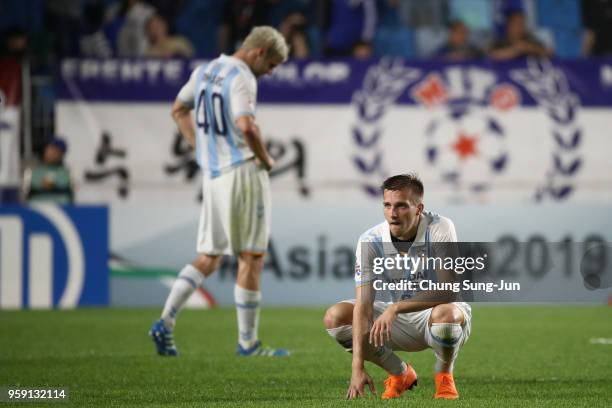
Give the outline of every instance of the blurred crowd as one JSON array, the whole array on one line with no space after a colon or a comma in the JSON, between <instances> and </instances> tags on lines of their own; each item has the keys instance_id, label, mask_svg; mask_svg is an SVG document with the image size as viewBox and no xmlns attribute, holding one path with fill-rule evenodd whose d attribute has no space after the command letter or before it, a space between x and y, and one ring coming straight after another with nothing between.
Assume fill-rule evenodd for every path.
<instances>
[{"instance_id":1,"label":"blurred crowd","mask_svg":"<svg viewBox=\"0 0 612 408\"><path fill-rule=\"evenodd\" d=\"M375 56L390 55L412 58L438 58L452 60L487 58L503 60L532 55L566 58L610 54L612 50L612 0L295 0L0 0L0 29L3 39L0 52L5 55L19 55L25 53L52 61L62 57L127 58L145 57L166 58L214 57L220 53L232 53L253 26L266 24L277 27L289 41L293 58L344 57L367 58Z\"/></svg>"}]
</instances>

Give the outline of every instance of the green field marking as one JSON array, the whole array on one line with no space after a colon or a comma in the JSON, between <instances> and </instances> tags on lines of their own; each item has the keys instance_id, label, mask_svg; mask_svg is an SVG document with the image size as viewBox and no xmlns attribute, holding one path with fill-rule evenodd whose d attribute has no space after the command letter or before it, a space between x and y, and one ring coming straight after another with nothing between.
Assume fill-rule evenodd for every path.
<instances>
[{"instance_id":1,"label":"green field marking","mask_svg":"<svg viewBox=\"0 0 612 408\"><path fill-rule=\"evenodd\" d=\"M110 268L110 276L113 278L148 278L171 277L177 277L177 271L175 270L159 268L128 269Z\"/></svg>"}]
</instances>

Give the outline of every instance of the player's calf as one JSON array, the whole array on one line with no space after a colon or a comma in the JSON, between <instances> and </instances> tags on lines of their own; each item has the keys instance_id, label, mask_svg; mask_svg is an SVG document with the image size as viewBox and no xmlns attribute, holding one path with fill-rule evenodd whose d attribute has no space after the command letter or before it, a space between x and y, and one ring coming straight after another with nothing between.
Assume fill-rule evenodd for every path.
<instances>
[{"instance_id":1,"label":"player's calf","mask_svg":"<svg viewBox=\"0 0 612 408\"><path fill-rule=\"evenodd\" d=\"M324 323L328 333L334 339L348 352L352 352L353 342L352 327L353 303L341 302L334 305L327 310L324 319ZM371 344L364 344L364 358L382 368L392 376L396 376L406 373L407 367L388 345L377 347Z\"/></svg>"},{"instance_id":2,"label":"player's calf","mask_svg":"<svg viewBox=\"0 0 612 408\"><path fill-rule=\"evenodd\" d=\"M352 320L353 306L351 303L341 302L330 307L326 312L324 318L324 323L328 334L338 342L342 347L348 351L352 351Z\"/></svg>"},{"instance_id":3,"label":"player's calf","mask_svg":"<svg viewBox=\"0 0 612 408\"><path fill-rule=\"evenodd\" d=\"M464 321L464 317L461 311L455 305L449 304L437 305L432 311L429 329L429 342L436 355L436 374L435 379L436 391L434 397L437 399L457 399L459 396L455 386L453 374L454 363L458 354L463 338L464 334L462 325Z\"/></svg>"}]
</instances>

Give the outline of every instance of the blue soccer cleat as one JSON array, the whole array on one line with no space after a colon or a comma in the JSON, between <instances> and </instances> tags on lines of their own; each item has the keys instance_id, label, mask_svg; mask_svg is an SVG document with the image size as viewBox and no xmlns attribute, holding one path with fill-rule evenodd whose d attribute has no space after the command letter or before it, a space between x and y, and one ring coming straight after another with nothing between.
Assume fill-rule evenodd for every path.
<instances>
[{"instance_id":1,"label":"blue soccer cleat","mask_svg":"<svg viewBox=\"0 0 612 408\"><path fill-rule=\"evenodd\" d=\"M174 344L173 332L165 326L162 319L161 319L154 322L150 329L149 333L156 347L158 355L169 356L177 356L178 354L175 343Z\"/></svg>"},{"instance_id":2,"label":"blue soccer cleat","mask_svg":"<svg viewBox=\"0 0 612 408\"><path fill-rule=\"evenodd\" d=\"M290 352L285 349L276 349L268 347L263 347L259 339L253 346L247 349L243 348L239 343L236 352L237 355L246 357L251 356L257 356L280 357L289 356Z\"/></svg>"}]
</instances>

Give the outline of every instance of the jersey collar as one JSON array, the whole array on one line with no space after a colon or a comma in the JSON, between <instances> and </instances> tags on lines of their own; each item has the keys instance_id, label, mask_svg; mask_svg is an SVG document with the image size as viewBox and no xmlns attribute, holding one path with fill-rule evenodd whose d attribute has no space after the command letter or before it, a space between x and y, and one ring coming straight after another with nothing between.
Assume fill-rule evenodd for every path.
<instances>
[{"instance_id":1,"label":"jersey collar","mask_svg":"<svg viewBox=\"0 0 612 408\"><path fill-rule=\"evenodd\" d=\"M233 56L224 54L221 54L220 59L228 61L230 61L233 63L238 65L247 70L247 72L251 73L251 71L248 65L242 60Z\"/></svg>"},{"instance_id":2,"label":"jersey collar","mask_svg":"<svg viewBox=\"0 0 612 408\"><path fill-rule=\"evenodd\" d=\"M422 213L420 216L419 224L417 229L417 233L413 242L412 247L425 245L426 241L426 231L429 224L428 218ZM382 236L384 251L386 255L392 255L397 253L396 249L392 242L389 223L385 221L383 227Z\"/></svg>"}]
</instances>

